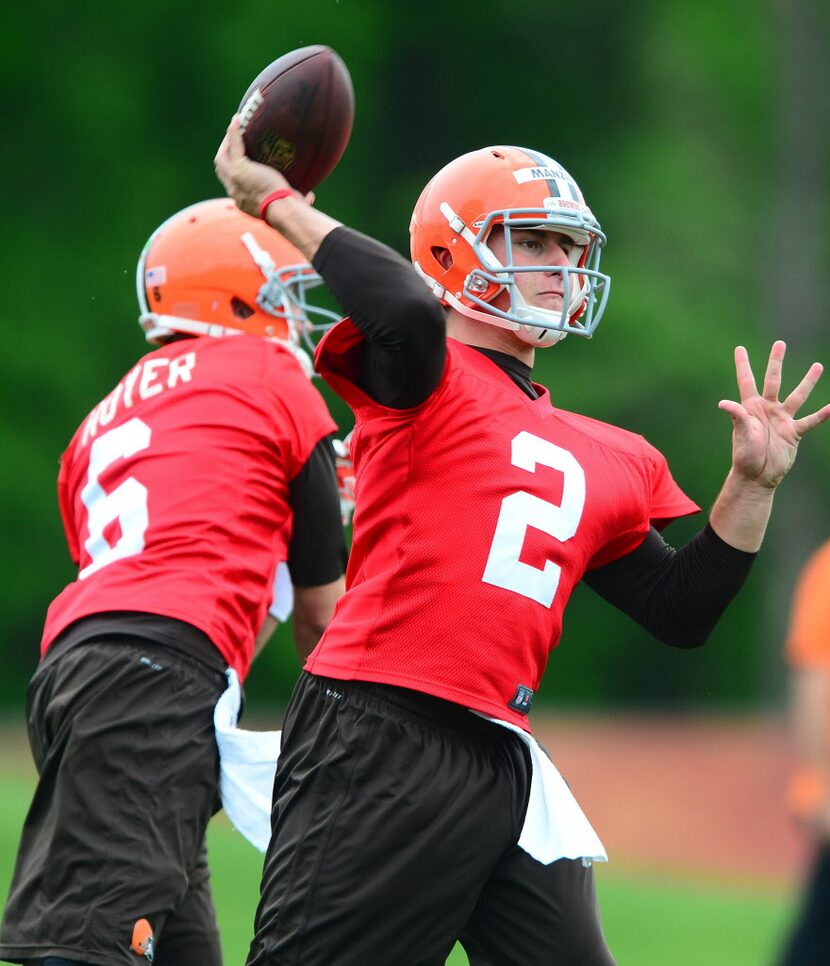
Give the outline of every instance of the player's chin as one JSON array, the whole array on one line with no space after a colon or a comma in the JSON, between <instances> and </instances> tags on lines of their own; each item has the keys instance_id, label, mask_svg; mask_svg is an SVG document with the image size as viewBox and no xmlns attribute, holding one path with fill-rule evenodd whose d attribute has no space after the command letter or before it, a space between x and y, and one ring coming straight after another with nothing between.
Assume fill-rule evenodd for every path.
<instances>
[{"instance_id":1,"label":"player's chin","mask_svg":"<svg viewBox=\"0 0 830 966\"><path fill-rule=\"evenodd\" d=\"M535 307L555 312L562 312L564 304L563 296L554 294L543 294L534 299L534 303Z\"/></svg>"}]
</instances>

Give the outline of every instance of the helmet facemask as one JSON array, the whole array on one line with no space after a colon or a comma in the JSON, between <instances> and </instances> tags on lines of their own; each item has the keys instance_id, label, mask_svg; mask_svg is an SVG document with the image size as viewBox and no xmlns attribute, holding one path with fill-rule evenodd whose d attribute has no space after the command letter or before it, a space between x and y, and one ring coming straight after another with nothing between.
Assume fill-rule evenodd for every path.
<instances>
[{"instance_id":1,"label":"helmet facemask","mask_svg":"<svg viewBox=\"0 0 830 966\"><path fill-rule=\"evenodd\" d=\"M465 226L458 232L462 242L471 246L477 266L465 278L462 294L471 306L462 303L446 291L443 297L461 313L503 328L513 330L521 340L536 347L551 346L569 334L591 337L604 311L611 280L599 270L600 251L606 239L596 222L588 222L581 213L553 213L547 208L499 209L488 214L475 232ZM571 238L574 243L568 254L570 265L516 265L513 256L512 231L517 229L553 231ZM563 289L562 310L555 310L529 305L520 290L515 277L530 273L542 273L560 276ZM494 228L503 227L506 258L503 264L488 245ZM509 304L503 309L492 303L502 290L509 294ZM447 211L448 221L453 225L452 213Z\"/></svg>"},{"instance_id":2,"label":"helmet facemask","mask_svg":"<svg viewBox=\"0 0 830 966\"><path fill-rule=\"evenodd\" d=\"M253 235L247 233L242 236L243 242L265 277L265 281L258 291L256 302L263 310L287 323L291 342L299 348L301 344L313 355L318 337L341 318L338 314L308 301L307 292L323 283L321 276L306 262L277 268L270 254L258 245Z\"/></svg>"}]
</instances>

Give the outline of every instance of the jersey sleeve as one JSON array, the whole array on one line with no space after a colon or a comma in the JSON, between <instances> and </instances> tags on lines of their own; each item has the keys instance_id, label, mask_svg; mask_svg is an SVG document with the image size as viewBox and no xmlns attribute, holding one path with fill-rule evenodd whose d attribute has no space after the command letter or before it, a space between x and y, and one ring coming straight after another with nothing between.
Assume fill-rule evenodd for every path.
<instances>
[{"instance_id":1,"label":"jersey sleeve","mask_svg":"<svg viewBox=\"0 0 830 966\"><path fill-rule=\"evenodd\" d=\"M288 479L293 479L305 465L309 456L321 439L337 431L337 427L321 395L308 379L294 359L283 350L278 350L266 372L266 379L271 392L273 418L280 423L289 441L289 446L285 454Z\"/></svg>"},{"instance_id":2,"label":"jersey sleeve","mask_svg":"<svg viewBox=\"0 0 830 966\"><path fill-rule=\"evenodd\" d=\"M795 589L786 643L786 656L791 666L800 668L819 667L830 668L830 541L819 549L810 559L802 572Z\"/></svg>"},{"instance_id":3,"label":"jersey sleeve","mask_svg":"<svg viewBox=\"0 0 830 966\"><path fill-rule=\"evenodd\" d=\"M647 451L651 468L650 524L660 531L675 519L700 512L700 507L687 496L675 481L671 474L665 457L654 447L644 441Z\"/></svg>"},{"instance_id":4,"label":"jersey sleeve","mask_svg":"<svg viewBox=\"0 0 830 966\"><path fill-rule=\"evenodd\" d=\"M318 344L315 354L315 369L331 387L354 411L363 406L372 406L373 400L358 385L360 366L364 349L365 337L350 318L345 318L326 333Z\"/></svg>"},{"instance_id":5,"label":"jersey sleeve","mask_svg":"<svg viewBox=\"0 0 830 966\"><path fill-rule=\"evenodd\" d=\"M640 444L643 448L639 453L643 469L643 478L646 489L644 508L639 510L630 522L629 526L604 545L590 560L587 571L612 563L633 552L640 547L652 528L660 531L675 519L699 512L700 508L688 498L672 477L665 457L643 438L639 437Z\"/></svg>"}]
</instances>

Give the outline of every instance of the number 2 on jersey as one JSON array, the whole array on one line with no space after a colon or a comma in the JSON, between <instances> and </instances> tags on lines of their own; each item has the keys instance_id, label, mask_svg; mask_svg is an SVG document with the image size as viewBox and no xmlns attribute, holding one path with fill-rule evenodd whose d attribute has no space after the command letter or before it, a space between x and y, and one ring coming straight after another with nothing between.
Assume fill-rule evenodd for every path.
<instances>
[{"instance_id":1,"label":"number 2 on jersey","mask_svg":"<svg viewBox=\"0 0 830 966\"><path fill-rule=\"evenodd\" d=\"M563 475L562 499L559 506L521 490L510 494L503 499L488 559L482 579L486 583L512 591L550 607L559 584L561 567L547 559L543 570L525 563L520 558L528 527L533 527L563 543L575 535L583 512L585 499L585 475L581 466L571 452L523 430L511 441L511 462L517 467L535 474L537 464L559 470Z\"/></svg>"},{"instance_id":2,"label":"number 2 on jersey","mask_svg":"<svg viewBox=\"0 0 830 966\"><path fill-rule=\"evenodd\" d=\"M88 512L88 525L89 535L84 545L91 562L79 572L79 579L83 579L112 562L141 552L144 547L144 537L148 524L147 488L133 477L129 477L110 492L106 492L99 483L100 474L118 459L128 457L149 446L151 435L150 427L139 418L133 418L104 434L91 443L87 481L81 493L81 499ZM122 533L112 546L104 536L105 527L117 520Z\"/></svg>"}]
</instances>

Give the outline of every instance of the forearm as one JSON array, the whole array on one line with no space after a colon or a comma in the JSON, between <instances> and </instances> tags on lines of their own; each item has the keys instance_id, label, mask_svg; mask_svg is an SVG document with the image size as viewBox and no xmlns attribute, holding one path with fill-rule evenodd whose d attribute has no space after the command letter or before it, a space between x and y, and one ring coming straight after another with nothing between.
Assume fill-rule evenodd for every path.
<instances>
[{"instance_id":1,"label":"forearm","mask_svg":"<svg viewBox=\"0 0 830 966\"><path fill-rule=\"evenodd\" d=\"M268 224L295 245L320 274L334 296L366 338L358 385L378 402L391 408L406 409L419 405L435 390L443 373L446 350L444 313L440 305L421 280L411 264L387 246L354 232L336 232L334 246L330 238L341 223L313 207L291 189L284 177L272 168L247 159L238 116L233 118L215 159L217 175L240 209L253 216L264 215ZM263 202L275 192L279 196L262 210ZM338 254L329 259L332 249Z\"/></svg>"},{"instance_id":2,"label":"forearm","mask_svg":"<svg viewBox=\"0 0 830 966\"><path fill-rule=\"evenodd\" d=\"M738 550L753 553L759 550L763 540L773 504L774 488L741 477L732 469L729 474L710 512L709 522L712 528L723 541Z\"/></svg>"},{"instance_id":3,"label":"forearm","mask_svg":"<svg viewBox=\"0 0 830 966\"><path fill-rule=\"evenodd\" d=\"M254 647L253 657L255 660L262 651L279 625L279 621L268 613L255 640Z\"/></svg>"},{"instance_id":4,"label":"forearm","mask_svg":"<svg viewBox=\"0 0 830 966\"><path fill-rule=\"evenodd\" d=\"M706 527L678 551L667 545L656 530L652 529L641 546L623 558L586 573L584 582L610 603L629 615L658 640L675 647L695 647L704 643L719 619L746 579L755 556L729 546L710 528Z\"/></svg>"},{"instance_id":5,"label":"forearm","mask_svg":"<svg viewBox=\"0 0 830 966\"><path fill-rule=\"evenodd\" d=\"M270 203L265 212L265 221L302 252L306 259L311 262L326 236L342 224L330 216L314 208L296 194L293 194Z\"/></svg>"}]
</instances>

